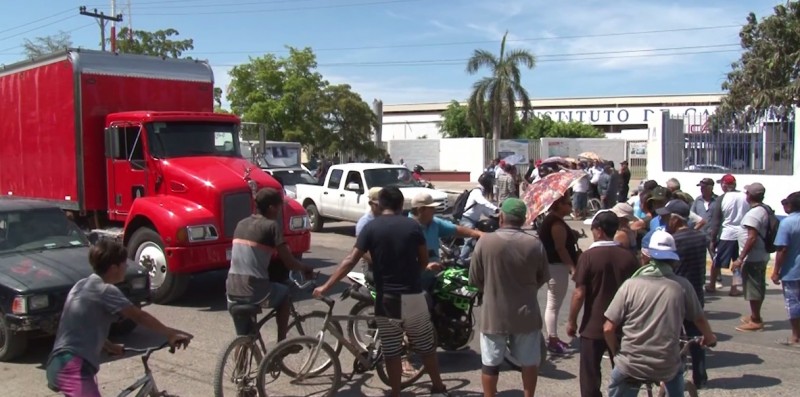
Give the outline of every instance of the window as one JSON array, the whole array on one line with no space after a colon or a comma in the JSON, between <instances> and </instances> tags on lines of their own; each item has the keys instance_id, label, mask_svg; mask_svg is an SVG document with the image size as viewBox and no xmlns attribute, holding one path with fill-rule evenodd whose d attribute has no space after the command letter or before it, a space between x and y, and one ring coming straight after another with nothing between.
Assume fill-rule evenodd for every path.
<instances>
[{"instance_id":1,"label":"window","mask_svg":"<svg viewBox=\"0 0 800 397\"><path fill-rule=\"evenodd\" d=\"M148 142L152 154L158 158L168 158L198 156L214 156L241 157L239 149L238 130L235 125L226 123L177 121L175 122L155 122L147 125Z\"/></svg>"},{"instance_id":2,"label":"window","mask_svg":"<svg viewBox=\"0 0 800 397\"><path fill-rule=\"evenodd\" d=\"M338 189L343 175L343 171L340 169L330 170L330 175L327 187L331 189Z\"/></svg>"},{"instance_id":3,"label":"window","mask_svg":"<svg viewBox=\"0 0 800 397\"><path fill-rule=\"evenodd\" d=\"M141 129L140 126L126 126L124 127L118 127L119 139L119 155L115 158L118 160L125 160L130 161L132 168L139 169L144 169L145 164L144 159L142 136L140 133Z\"/></svg>"},{"instance_id":4,"label":"window","mask_svg":"<svg viewBox=\"0 0 800 397\"><path fill-rule=\"evenodd\" d=\"M364 190L364 186L360 173L357 171L350 171L348 174L345 185L346 188L350 183L355 183L359 186L361 190Z\"/></svg>"}]
</instances>

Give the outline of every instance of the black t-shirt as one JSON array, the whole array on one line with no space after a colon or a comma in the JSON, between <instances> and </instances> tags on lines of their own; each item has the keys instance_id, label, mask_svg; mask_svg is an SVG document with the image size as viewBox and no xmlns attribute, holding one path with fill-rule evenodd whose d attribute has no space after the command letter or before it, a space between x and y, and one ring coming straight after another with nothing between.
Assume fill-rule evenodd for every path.
<instances>
[{"instance_id":1,"label":"black t-shirt","mask_svg":"<svg viewBox=\"0 0 800 397\"><path fill-rule=\"evenodd\" d=\"M577 251L577 238L565 221L554 214L550 213L544 219L539 229L539 236L545 248L549 263L563 263L557 252L554 240L552 234L553 227L557 224L561 224L565 229L567 238L565 243L567 251L574 265L578 258Z\"/></svg>"},{"instance_id":2,"label":"black t-shirt","mask_svg":"<svg viewBox=\"0 0 800 397\"><path fill-rule=\"evenodd\" d=\"M356 247L360 250L371 254L377 295L385 293L402 294L418 293L422 292L420 279L422 270L418 258L419 246L427 246L421 225L413 219L399 215L381 215L366 225L357 238Z\"/></svg>"}]
</instances>

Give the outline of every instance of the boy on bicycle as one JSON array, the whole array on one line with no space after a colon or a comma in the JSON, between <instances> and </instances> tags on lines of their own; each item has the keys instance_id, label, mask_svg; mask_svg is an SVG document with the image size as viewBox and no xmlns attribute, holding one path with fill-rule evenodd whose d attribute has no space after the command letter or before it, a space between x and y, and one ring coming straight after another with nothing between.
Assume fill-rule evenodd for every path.
<instances>
[{"instance_id":1,"label":"boy on bicycle","mask_svg":"<svg viewBox=\"0 0 800 397\"><path fill-rule=\"evenodd\" d=\"M165 336L171 346L187 346L192 338L190 334L166 326L153 316L132 304L114 284L124 281L127 267L128 255L127 250L119 243L103 240L92 247L89 252L89 261L94 271L92 275L77 282L69 292L61 317L54 346L48 360L46 373L49 389L59 391L68 397L99 397L100 394L95 376L99 369L101 352L117 355L123 355L123 346L111 343L107 338L110 326L120 315Z\"/></svg>"}]
</instances>

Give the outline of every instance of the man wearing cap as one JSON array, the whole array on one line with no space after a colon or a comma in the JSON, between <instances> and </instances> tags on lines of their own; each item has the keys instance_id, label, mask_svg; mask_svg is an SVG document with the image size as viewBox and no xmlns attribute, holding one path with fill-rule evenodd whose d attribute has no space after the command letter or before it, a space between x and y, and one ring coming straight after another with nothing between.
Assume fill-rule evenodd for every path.
<instances>
[{"instance_id":1,"label":"man wearing cap","mask_svg":"<svg viewBox=\"0 0 800 397\"><path fill-rule=\"evenodd\" d=\"M622 247L613 240L620 223L620 217L613 211L600 211L592 220L590 228L595 242L579 257L575 277L575 288L572 299L567 326L567 334L571 337L576 337L578 331L577 322L578 314L583 308L583 317L580 328L580 372L579 376L581 396L586 397L602 396L601 389L601 365L603 356L608 349L603 332L604 314L615 293L625 280L631 277L640 265L630 250ZM618 205L628 205L622 202Z\"/></svg>"},{"instance_id":2,"label":"man wearing cap","mask_svg":"<svg viewBox=\"0 0 800 397\"><path fill-rule=\"evenodd\" d=\"M532 397L535 393L541 356L542 320L536 292L550 279L547 257L543 245L535 234L521 229L525 221L527 208L524 202L516 198L509 198L501 205L500 220L501 227L496 232L484 235L478 242L470 264L469 281L483 293L483 299L480 332L482 371L482 383L484 396L496 396L499 370L508 349L521 366L522 383L525 397Z\"/></svg>"},{"instance_id":3,"label":"man wearing cap","mask_svg":"<svg viewBox=\"0 0 800 397\"><path fill-rule=\"evenodd\" d=\"M717 195L713 193L714 181L710 178L704 178L696 185L700 188L701 194L696 197L691 207L691 211L699 215L706 222L699 230L707 234L709 233L710 227L709 223L711 216L711 211L712 205L717 201Z\"/></svg>"},{"instance_id":4,"label":"man wearing cap","mask_svg":"<svg viewBox=\"0 0 800 397\"><path fill-rule=\"evenodd\" d=\"M746 198L750 208L743 217L741 223L741 229L738 236L738 245L740 249L738 257L731 266L732 270L740 271L742 275L744 297L749 303L751 312L749 316L741 317L742 324L735 329L743 332L763 330L764 326L761 316L761 309L766 293L766 269L770 256L766 250L765 241L769 228L770 208L763 204L765 193L765 187L757 182L744 187Z\"/></svg>"},{"instance_id":5,"label":"man wearing cap","mask_svg":"<svg viewBox=\"0 0 800 397\"><path fill-rule=\"evenodd\" d=\"M435 216L436 207L439 205L434 201L431 195L423 192L418 194L412 199L411 204L412 209L409 216L416 220L422 226L429 255L429 265L427 269L433 271L441 270L440 257L440 239L453 236L478 239L484 234L477 230L454 224ZM429 289L431 282L436 280L431 273L425 272L422 277L425 289Z\"/></svg>"},{"instance_id":6,"label":"man wearing cap","mask_svg":"<svg viewBox=\"0 0 800 397\"><path fill-rule=\"evenodd\" d=\"M628 161L622 161L620 164L619 174L621 178L620 186L619 187L618 202L626 202L628 199L628 194L630 186L631 172L628 165Z\"/></svg>"},{"instance_id":7,"label":"man wearing cap","mask_svg":"<svg viewBox=\"0 0 800 397\"><path fill-rule=\"evenodd\" d=\"M672 200L656 212L663 218L666 225L666 230L673 236L680 262L674 270L675 274L684 278L690 282L702 307L704 306L704 293L703 288L705 280L707 251L708 247L708 238L706 234L689 226L688 221L690 213L689 206L681 200ZM708 381L705 360L705 352L700 346L692 345L690 351L692 360L693 382L699 389ZM702 336L700 331L692 321L684 321L684 328L688 336Z\"/></svg>"},{"instance_id":8,"label":"man wearing cap","mask_svg":"<svg viewBox=\"0 0 800 397\"><path fill-rule=\"evenodd\" d=\"M668 396L680 396L684 395L683 364L680 354L680 335L684 320L693 321L701 331L703 336L702 345L713 346L716 340L693 288L687 280L674 274L673 268L680 261L673 237L665 231L659 230L650 233L646 248L642 250L643 256L650 258L649 263L638 270L633 277L624 282L614 297L605 313L604 335L615 363L609 386L609 397L634 396L641 386L642 380L664 382ZM622 334L621 344L618 340L620 330Z\"/></svg>"},{"instance_id":9,"label":"man wearing cap","mask_svg":"<svg viewBox=\"0 0 800 397\"><path fill-rule=\"evenodd\" d=\"M717 203L712 208L709 232L710 232L711 250L715 254L711 271L709 283L706 287L706 292L715 293L722 268L729 268L732 261L739 256L738 236L741 230L741 222L750 207L747 201L747 197L744 192L736 190L736 178L730 174L726 174L718 181L724 193L717 199ZM740 270L733 270L734 276L729 294L731 296L738 296L742 295L738 288Z\"/></svg>"},{"instance_id":10,"label":"man wearing cap","mask_svg":"<svg viewBox=\"0 0 800 397\"><path fill-rule=\"evenodd\" d=\"M786 340L779 342L784 345L796 347L800 347L800 192L794 192L784 199L788 216L780 222L774 244L777 248L774 269L770 279L777 285L782 285L783 289L784 300L791 326L791 336Z\"/></svg>"},{"instance_id":11,"label":"man wearing cap","mask_svg":"<svg viewBox=\"0 0 800 397\"><path fill-rule=\"evenodd\" d=\"M277 220L283 205L283 195L273 188L263 188L256 193L255 203L259 213L250 216L239 221L234 231L231 255L231 262L226 281L226 293L229 300L258 304L270 308L278 308L276 320L278 341L285 339L288 328L289 314L288 287L282 283L288 280L288 270L296 270L304 272L305 277L310 279L313 275L313 268L298 261L291 253L284 239L281 227ZM274 252L281 261L271 262Z\"/></svg>"}]
</instances>

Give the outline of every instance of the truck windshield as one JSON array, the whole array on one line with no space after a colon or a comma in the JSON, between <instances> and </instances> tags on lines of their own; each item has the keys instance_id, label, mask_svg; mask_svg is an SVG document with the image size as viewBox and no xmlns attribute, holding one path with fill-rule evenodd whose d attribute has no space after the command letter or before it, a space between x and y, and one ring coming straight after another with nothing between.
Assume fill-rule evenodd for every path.
<instances>
[{"instance_id":1,"label":"truck windshield","mask_svg":"<svg viewBox=\"0 0 800 397\"><path fill-rule=\"evenodd\" d=\"M368 188L377 187L387 187L391 186L398 187L417 187L418 185L413 178L411 173L406 167L399 167L395 168L386 168L370 169L364 170L364 175Z\"/></svg>"},{"instance_id":2,"label":"truck windshield","mask_svg":"<svg viewBox=\"0 0 800 397\"><path fill-rule=\"evenodd\" d=\"M285 168L300 167L301 157L301 149L299 145L285 144L287 145L267 143L265 149L265 153L259 157L259 166L266 168Z\"/></svg>"},{"instance_id":3,"label":"truck windshield","mask_svg":"<svg viewBox=\"0 0 800 397\"><path fill-rule=\"evenodd\" d=\"M82 247L88 245L88 240L75 224L68 220L65 214L57 208L49 209L16 211L0 212L0 255L12 252L35 251L59 248Z\"/></svg>"},{"instance_id":4,"label":"truck windshield","mask_svg":"<svg viewBox=\"0 0 800 397\"><path fill-rule=\"evenodd\" d=\"M212 156L241 157L238 140L238 132L235 124L225 123L175 121L177 122L154 122L146 125L148 136L149 147L152 155L158 158L169 158L199 156Z\"/></svg>"}]
</instances>

